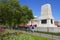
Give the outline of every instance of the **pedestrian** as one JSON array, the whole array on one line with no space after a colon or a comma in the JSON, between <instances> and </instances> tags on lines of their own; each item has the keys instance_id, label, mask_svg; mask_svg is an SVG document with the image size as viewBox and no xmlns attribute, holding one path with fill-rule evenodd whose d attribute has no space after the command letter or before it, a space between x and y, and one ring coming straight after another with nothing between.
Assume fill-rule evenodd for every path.
<instances>
[{"instance_id":1,"label":"pedestrian","mask_svg":"<svg viewBox=\"0 0 60 40\"><path fill-rule=\"evenodd\" d=\"M33 24L32 27L31 31L34 32L34 30L35 26Z\"/></svg>"}]
</instances>

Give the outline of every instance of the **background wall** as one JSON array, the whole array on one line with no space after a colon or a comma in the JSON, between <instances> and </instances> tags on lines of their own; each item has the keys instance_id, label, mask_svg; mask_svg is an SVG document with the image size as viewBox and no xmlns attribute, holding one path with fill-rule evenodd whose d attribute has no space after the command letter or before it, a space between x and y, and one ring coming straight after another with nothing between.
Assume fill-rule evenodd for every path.
<instances>
[{"instance_id":1,"label":"background wall","mask_svg":"<svg viewBox=\"0 0 60 40\"><path fill-rule=\"evenodd\" d=\"M60 32L60 27L37 27L33 30L38 31L49 32Z\"/></svg>"}]
</instances>

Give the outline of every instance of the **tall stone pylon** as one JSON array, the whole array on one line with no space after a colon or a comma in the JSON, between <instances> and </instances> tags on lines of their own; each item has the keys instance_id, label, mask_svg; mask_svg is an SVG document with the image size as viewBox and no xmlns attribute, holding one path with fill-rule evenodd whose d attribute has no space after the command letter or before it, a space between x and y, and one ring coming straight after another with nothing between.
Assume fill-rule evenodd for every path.
<instances>
[{"instance_id":1,"label":"tall stone pylon","mask_svg":"<svg viewBox=\"0 0 60 40\"><path fill-rule=\"evenodd\" d=\"M49 4L44 4L46 5L42 5L41 10L41 19L46 18L44 19L51 18L49 19L54 19L52 15L51 5Z\"/></svg>"},{"instance_id":2,"label":"tall stone pylon","mask_svg":"<svg viewBox=\"0 0 60 40\"><path fill-rule=\"evenodd\" d=\"M39 23L39 27L56 27L54 23L54 18L52 14L51 5L49 4L45 4L41 6L41 14Z\"/></svg>"}]
</instances>

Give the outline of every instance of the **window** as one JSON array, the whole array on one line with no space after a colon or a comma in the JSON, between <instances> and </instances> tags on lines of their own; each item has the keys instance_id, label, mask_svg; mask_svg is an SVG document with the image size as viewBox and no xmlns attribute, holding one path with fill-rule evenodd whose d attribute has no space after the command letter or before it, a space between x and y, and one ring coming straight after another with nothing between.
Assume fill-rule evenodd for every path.
<instances>
[{"instance_id":1,"label":"window","mask_svg":"<svg viewBox=\"0 0 60 40\"><path fill-rule=\"evenodd\" d=\"M46 24L47 22L47 20L45 19L43 20L41 20L41 24Z\"/></svg>"},{"instance_id":2,"label":"window","mask_svg":"<svg viewBox=\"0 0 60 40\"><path fill-rule=\"evenodd\" d=\"M51 24L53 24L53 20L51 18Z\"/></svg>"}]
</instances>

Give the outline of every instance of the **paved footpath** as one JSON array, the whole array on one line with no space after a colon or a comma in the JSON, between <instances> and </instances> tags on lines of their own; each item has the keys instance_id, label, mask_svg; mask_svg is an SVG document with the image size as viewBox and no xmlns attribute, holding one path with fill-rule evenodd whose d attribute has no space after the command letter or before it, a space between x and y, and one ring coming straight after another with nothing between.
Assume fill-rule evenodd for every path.
<instances>
[{"instance_id":1,"label":"paved footpath","mask_svg":"<svg viewBox=\"0 0 60 40\"><path fill-rule=\"evenodd\" d=\"M31 33L33 32L28 32L22 31L22 32L34 35L44 37L46 38L50 38L54 40L60 40L60 36L53 35L47 34L39 33L35 32Z\"/></svg>"}]
</instances>

